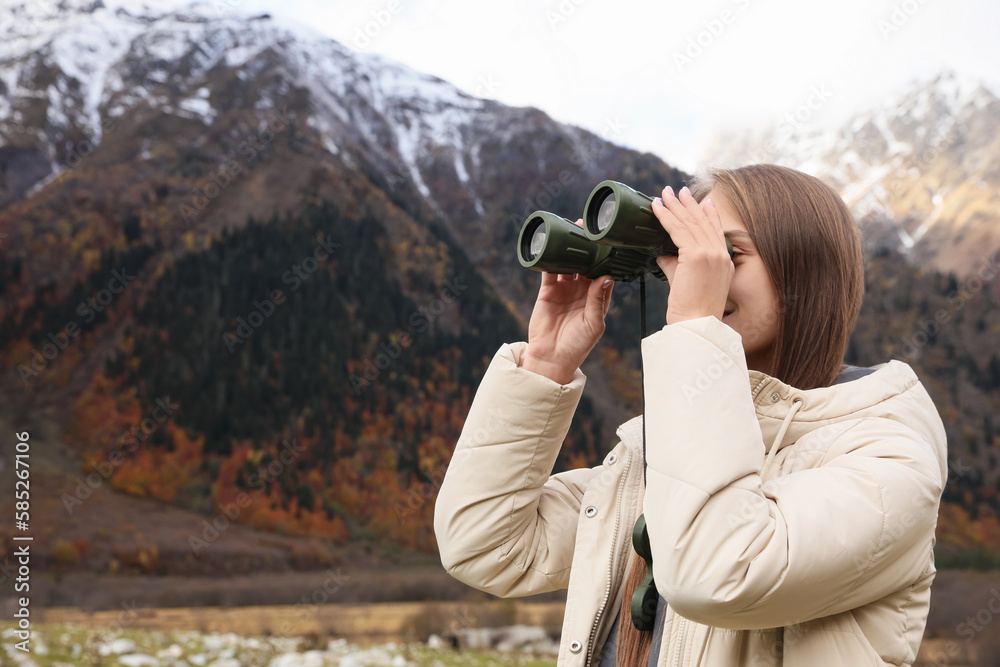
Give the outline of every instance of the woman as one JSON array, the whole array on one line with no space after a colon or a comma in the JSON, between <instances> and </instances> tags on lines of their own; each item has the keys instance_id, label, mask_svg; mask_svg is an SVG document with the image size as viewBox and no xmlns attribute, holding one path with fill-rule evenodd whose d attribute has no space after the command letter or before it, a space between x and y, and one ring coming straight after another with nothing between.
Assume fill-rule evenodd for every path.
<instances>
[{"instance_id":1,"label":"woman","mask_svg":"<svg viewBox=\"0 0 1000 667\"><path fill-rule=\"evenodd\" d=\"M934 569L932 552L938 504L946 477L946 436L938 412L908 364L893 360L865 370L840 364L863 297L863 260L856 224L840 197L822 182L801 172L773 165L753 165L733 170L714 170L676 195L667 187L652 209L680 251L656 260L671 284L665 327L641 340L647 422L638 416L617 429L620 441L600 466L550 475L586 381L579 367L602 334L613 286L602 279L544 274L526 342L503 345L490 365L475 398L435 505L435 528L443 564L454 577L500 597L522 596L568 587L559 665L910 665L915 658L926 620ZM638 515L646 518L659 603L654 629L641 631L632 624L629 600L647 570L630 539ZM730 259L724 238L731 239L735 255Z\"/></svg>"}]
</instances>

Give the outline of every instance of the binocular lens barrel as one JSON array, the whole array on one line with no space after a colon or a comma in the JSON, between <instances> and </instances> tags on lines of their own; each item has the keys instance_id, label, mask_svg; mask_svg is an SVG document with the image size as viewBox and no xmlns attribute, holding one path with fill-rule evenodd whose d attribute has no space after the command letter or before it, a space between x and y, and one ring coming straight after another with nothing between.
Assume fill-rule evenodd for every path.
<instances>
[{"instance_id":1,"label":"binocular lens barrel","mask_svg":"<svg viewBox=\"0 0 1000 667\"><path fill-rule=\"evenodd\" d=\"M522 227L517 244L518 258L522 266L538 271L563 274L580 274L592 279L604 275L610 275L616 280L634 280L644 273L661 274L652 255L625 248L617 248L590 240L584 228L569 220L546 211L537 211L528 217Z\"/></svg>"},{"instance_id":2,"label":"binocular lens barrel","mask_svg":"<svg viewBox=\"0 0 1000 667\"><path fill-rule=\"evenodd\" d=\"M631 281L646 273L665 282L665 277L656 262L658 256L678 253L678 249L652 211L652 198L620 182L606 180L598 184L590 194L584 209L584 227L579 226L567 219L546 211L536 211L527 218L522 226L517 245L519 261L524 267L551 273L584 275L590 279L611 274L615 280ZM727 238L730 255L734 252Z\"/></svg>"},{"instance_id":3,"label":"binocular lens barrel","mask_svg":"<svg viewBox=\"0 0 1000 667\"><path fill-rule=\"evenodd\" d=\"M642 249L657 255L676 253L676 248L670 241L668 235L652 211L652 198L624 184L614 181L603 181L593 190L586 203L584 216L590 239L607 245Z\"/></svg>"},{"instance_id":4,"label":"binocular lens barrel","mask_svg":"<svg viewBox=\"0 0 1000 667\"><path fill-rule=\"evenodd\" d=\"M527 259L532 260L536 258L541 252L545 243L546 235L545 226L542 224L538 224L535 228L531 236L528 251L526 254Z\"/></svg>"},{"instance_id":5,"label":"binocular lens barrel","mask_svg":"<svg viewBox=\"0 0 1000 667\"><path fill-rule=\"evenodd\" d=\"M605 230L613 222L616 204L616 199L614 193L609 190L608 194L600 205L596 222L598 232Z\"/></svg>"}]
</instances>

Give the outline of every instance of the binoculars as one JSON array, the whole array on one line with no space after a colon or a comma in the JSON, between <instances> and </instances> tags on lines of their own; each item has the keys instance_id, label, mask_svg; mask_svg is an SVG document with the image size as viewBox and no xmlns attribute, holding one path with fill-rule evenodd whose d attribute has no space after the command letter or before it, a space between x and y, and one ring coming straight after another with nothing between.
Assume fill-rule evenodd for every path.
<instances>
[{"instance_id":1,"label":"binoculars","mask_svg":"<svg viewBox=\"0 0 1000 667\"><path fill-rule=\"evenodd\" d=\"M652 211L652 198L620 182L605 180L598 184L590 194L585 205L582 228L570 220L546 211L535 211L523 223L517 242L518 258L522 266L538 271L561 274L580 274L592 279L604 275L611 275L615 281L632 281L647 273L666 283L666 277L655 261L661 255L678 254L678 249ZM731 257L733 252L731 243L727 237L727 247Z\"/></svg>"}]
</instances>

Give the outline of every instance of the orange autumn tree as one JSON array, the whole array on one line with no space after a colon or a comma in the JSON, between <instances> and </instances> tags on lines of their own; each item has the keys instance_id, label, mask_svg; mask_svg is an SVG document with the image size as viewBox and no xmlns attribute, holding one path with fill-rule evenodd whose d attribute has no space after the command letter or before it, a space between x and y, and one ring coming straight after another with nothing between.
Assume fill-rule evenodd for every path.
<instances>
[{"instance_id":1,"label":"orange autumn tree","mask_svg":"<svg viewBox=\"0 0 1000 667\"><path fill-rule=\"evenodd\" d=\"M134 426L140 423L143 417L143 411L134 388L123 388L118 381L109 379L102 373L95 373L88 386L74 402L65 434L67 441L80 446L85 456L85 468L92 470L101 461L106 460L111 451L121 448L124 438Z\"/></svg>"}]
</instances>

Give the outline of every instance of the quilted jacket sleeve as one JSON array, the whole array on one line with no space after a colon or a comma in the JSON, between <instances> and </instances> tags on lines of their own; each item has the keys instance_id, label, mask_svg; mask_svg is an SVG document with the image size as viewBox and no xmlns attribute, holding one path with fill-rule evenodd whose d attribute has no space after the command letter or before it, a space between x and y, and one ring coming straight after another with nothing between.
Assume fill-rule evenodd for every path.
<instances>
[{"instance_id":1,"label":"quilted jacket sleeve","mask_svg":"<svg viewBox=\"0 0 1000 667\"><path fill-rule=\"evenodd\" d=\"M723 628L746 629L786 626L856 608L896 591L927 572L943 481L937 455L925 437L897 421L881 418L849 420L836 426L822 465L761 484L765 447L748 387L749 380L740 335L715 318L705 317L666 326L642 341L647 416L647 488L644 504L652 551L654 576L660 592L679 614L701 623ZM703 376L712 379L706 390Z\"/></svg>"},{"instance_id":2,"label":"quilted jacket sleeve","mask_svg":"<svg viewBox=\"0 0 1000 667\"><path fill-rule=\"evenodd\" d=\"M441 487L434 507L434 526L442 563L451 575L469 585L501 597L515 597L551 591L568 586L582 496L590 480L603 468L577 469L551 476L552 468L567 433L585 385L585 376L578 368L570 384L562 385L519 366L526 343L503 344L490 364L475 397Z\"/></svg>"}]
</instances>

